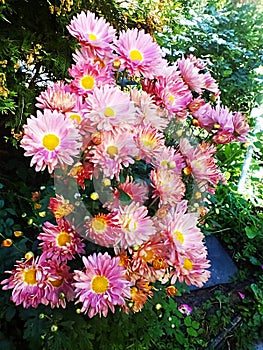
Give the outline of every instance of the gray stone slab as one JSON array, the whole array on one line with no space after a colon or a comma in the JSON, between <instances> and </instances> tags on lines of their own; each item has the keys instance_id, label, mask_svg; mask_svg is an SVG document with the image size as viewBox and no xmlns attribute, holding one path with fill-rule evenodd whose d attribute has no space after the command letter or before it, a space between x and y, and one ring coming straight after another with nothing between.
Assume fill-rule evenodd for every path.
<instances>
[{"instance_id":1,"label":"gray stone slab","mask_svg":"<svg viewBox=\"0 0 263 350\"><path fill-rule=\"evenodd\" d=\"M217 238L211 235L212 236L207 236L205 240L208 252L208 258L210 261L211 266L209 269L211 273L211 277L207 282L202 288L205 288L217 285L219 284L230 283L235 275L239 271L229 255L218 240ZM193 286L189 289L199 289Z\"/></svg>"}]
</instances>

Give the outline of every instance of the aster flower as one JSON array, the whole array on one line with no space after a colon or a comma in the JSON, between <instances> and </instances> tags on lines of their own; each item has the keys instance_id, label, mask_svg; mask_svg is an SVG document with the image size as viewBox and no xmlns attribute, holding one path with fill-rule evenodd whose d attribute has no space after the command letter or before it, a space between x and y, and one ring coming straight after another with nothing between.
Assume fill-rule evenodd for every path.
<instances>
[{"instance_id":1,"label":"aster flower","mask_svg":"<svg viewBox=\"0 0 263 350\"><path fill-rule=\"evenodd\" d=\"M157 169L168 170L175 173L175 174L180 175L182 171L182 170L185 166L185 163L183 158L181 154L171 147L163 147L162 152L163 153L158 153L152 162L153 166Z\"/></svg>"},{"instance_id":2,"label":"aster flower","mask_svg":"<svg viewBox=\"0 0 263 350\"><path fill-rule=\"evenodd\" d=\"M46 289L46 298L51 308L60 307L66 308L66 302L73 301L75 297L75 293L72 284L73 278L73 274L69 272L70 268L65 262L60 263L56 260L49 260L45 262L47 267L48 266L50 270L47 277L49 283Z\"/></svg>"},{"instance_id":3,"label":"aster flower","mask_svg":"<svg viewBox=\"0 0 263 350\"><path fill-rule=\"evenodd\" d=\"M156 73L162 68L162 53L160 48L157 43L153 42L152 37L143 30L139 30L137 28L133 29L129 29L121 32L119 38L115 43L115 49L120 58L122 68L127 68L128 72L133 75L138 76L142 75L147 78L153 78Z\"/></svg>"},{"instance_id":4,"label":"aster flower","mask_svg":"<svg viewBox=\"0 0 263 350\"><path fill-rule=\"evenodd\" d=\"M117 239L120 234L121 229L118 223L118 219L115 213L103 214L102 213L96 215L87 221L85 225L87 238L92 241L102 246L109 247L114 246Z\"/></svg>"},{"instance_id":5,"label":"aster flower","mask_svg":"<svg viewBox=\"0 0 263 350\"><path fill-rule=\"evenodd\" d=\"M15 268L11 271L6 271L6 273L12 274L9 278L2 281L1 282L3 290L12 289L12 293L11 300L17 305L22 304L24 308L32 307L35 308L41 303L46 304L48 303L46 296L46 288L48 284L48 280L47 276L50 271L49 267L45 266L44 261L42 256L35 258L32 258L25 261L17 261Z\"/></svg>"},{"instance_id":6,"label":"aster flower","mask_svg":"<svg viewBox=\"0 0 263 350\"><path fill-rule=\"evenodd\" d=\"M61 165L67 164L69 165L73 164L73 158L79 155L81 144L79 140L80 138L78 131L74 128L73 123L62 114L61 114L56 111L44 110L43 114L39 111L37 111L37 117L32 116L28 118L27 123L24 127L24 135L21 142L21 147L25 149L25 156L33 156L31 160L30 166L36 165L36 171L41 171L48 167L49 173L52 173L55 167L60 164Z\"/></svg>"},{"instance_id":7,"label":"aster flower","mask_svg":"<svg viewBox=\"0 0 263 350\"><path fill-rule=\"evenodd\" d=\"M57 224L59 225L54 225L48 221L44 223L43 227L43 231L38 235L38 239L42 241L39 245L42 248L43 254L46 258L52 259L56 259L59 261L73 260L75 254L81 254L85 253L84 247L85 245L80 238L78 234L67 220L63 219L57 219Z\"/></svg>"},{"instance_id":8,"label":"aster flower","mask_svg":"<svg viewBox=\"0 0 263 350\"><path fill-rule=\"evenodd\" d=\"M177 59L177 64L184 82L188 85L190 89L200 94L204 91L206 84L206 78L205 80L204 74L200 74L200 70L194 63L191 59L187 58L183 58L178 60Z\"/></svg>"},{"instance_id":9,"label":"aster flower","mask_svg":"<svg viewBox=\"0 0 263 350\"><path fill-rule=\"evenodd\" d=\"M158 154L162 152L164 145L164 138L163 134L149 124L147 125L141 125L135 129L134 139L139 152L137 159L144 159L146 163L151 163L152 158L158 156Z\"/></svg>"},{"instance_id":10,"label":"aster flower","mask_svg":"<svg viewBox=\"0 0 263 350\"><path fill-rule=\"evenodd\" d=\"M205 245L201 248L188 250L185 255L180 254L177 261L174 261L174 265L175 269L170 273L171 279L171 283L174 284L177 280L181 283L185 283L190 286L190 285L194 285L200 288L207 282L211 274L209 270L206 270L210 267L210 263L207 259L207 251Z\"/></svg>"},{"instance_id":11,"label":"aster flower","mask_svg":"<svg viewBox=\"0 0 263 350\"><path fill-rule=\"evenodd\" d=\"M129 96L118 88L114 86L106 85L100 88L94 88L93 94L88 96L86 99L87 106L85 118L86 118L86 123L88 123L98 130L102 130L107 131L112 130L116 127L123 128L127 129L127 124L133 125L136 119L134 104L130 100Z\"/></svg>"},{"instance_id":12,"label":"aster flower","mask_svg":"<svg viewBox=\"0 0 263 350\"><path fill-rule=\"evenodd\" d=\"M250 129L250 128L245 117L245 116L238 112L237 112L233 115L233 119L234 131L235 139L241 142L245 142L247 141L246 137Z\"/></svg>"},{"instance_id":13,"label":"aster flower","mask_svg":"<svg viewBox=\"0 0 263 350\"><path fill-rule=\"evenodd\" d=\"M113 84L114 82L113 78L111 77L110 72L107 68L101 67L99 63L93 64L86 62L82 62L72 66L69 70L69 75L75 79L71 81L71 86L72 90L76 92L76 93L85 97L89 94L92 93L93 89L97 86L101 86L104 84Z\"/></svg>"},{"instance_id":14,"label":"aster flower","mask_svg":"<svg viewBox=\"0 0 263 350\"><path fill-rule=\"evenodd\" d=\"M140 91L133 87L130 92L131 96L131 100L135 103L137 118L137 124L149 124L156 129L160 130L164 130L167 126L169 121L166 110L156 105L154 101L154 97L149 95L146 91Z\"/></svg>"},{"instance_id":15,"label":"aster flower","mask_svg":"<svg viewBox=\"0 0 263 350\"><path fill-rule=\"evenodd\" d=\"M159 197L159 207L165 205L172 206L182 200L185 190L185 186L180 176L168 170L164 169L153 169L150 174L151 186L154 188L152 198Z\"/></svg>"},{"instance_id":16,"label":"aster flower","mask_svg":"<svg viewBox=\"0 0 263 350\"><path fill-rule=\"evenodd\" d=\"M112 191L113 196L113 200L105 203L104 206L110 210L117 209L120 205L124 205L121 202L121 191L125 193L130 199L132 201L136 203L143 204L146 200L148 198L148 194L149 190L148 185L144 182L137 182L131 181L133 180L128 177L127 177L125 182L124 183L120 183L116 189L115 187Z\"/></svg>"},{"instance_id":17,"label":"aster flower","mask_svg":"<svg viewBox=\"0 0 263 350\"><path fill-rule=\"evenodd\" d=\"M74 16L67 28L70 34L76 38L82 45L90 47L97 52L111 50L111 42L115 39L115 35L116 31L110 24L106 22L104 18L96 18L95 14L88 11L85 13L83 10L80 14Z\"/></svg>"},{"instance_id":18,"label":"aster flower","mask_svg":"<svg viewBox=\"0 0 263 350\"><path fill-rule=\"evenodd\" d=\"M119 177L120 170L124 167L128 167L129 165L134 163L134 158L138 154L133 140L132 135L129 131L122 131L116 130L114 134L110 131L102 133L102 142L97 146L92 149L90 153L90 161L94 164L96 168L102 171L105 177L109 177L111 180L115 176L118 181Z\"/></svg>"},{"instance_id":19,"label":"aster flower","mask_svg":"<svg viewBox=\"0 0 263 350\"><path fill-rule=\"evenodd\" d=\"M119 264L120 260L117 256L112 258L108 253L102 254L98 252L98 255L94 254L87 257L82 257L85 267L83 271L75 270L74 273L74 280L76 281L74 284L76 294L77 302L82 303L81 311L85 313L91 318L97 314L107 317L109 308L113 313L115 310L115 306L125 306L125 299L130 298L130 283L125 277L125 269Z\"/></svg>"},{"instance_id":20,"label":"aster flower","mask_svg":"<svg viewBox=\"0 0 263 350\"><path fill-rule=\"evenodd\" d=\"M192 174L197 181L201 183L207 182L215 186L220 180L224 181L223 176L219 170L216 165L216 159L212 156L215 154L216 150L214 146L206 144L204 141L202 144L195 147L191 146L190 142L186 139L180 139L180 151L182 155L183 155L188 166L187 171Z\"/></svg>"},{"instance_id":21,"label":"aster flower","mask_svg":"<svg viewBox=\"0 0 263 350\"><path fill-rule=\"evenodd\" d=\"M140 204L132 202L131 204L123 207L119 207L119 208L116 212L118 216L119 224L121 228L121 233L119 237L116 242L120 247L125 249L135 245L139 245L145 241L149 240L149 237L155 234L155 229L151 217L148 216L148 209L144 206L140 206Z\"/></svg>"},{"instance_id":22,"label":"aster flower","mask_svg":"<svg viewBox=\"0 0 263 350\"><path fill-rule=\"evenodd\" d=\"M36 99L38 102L36 103L36 107L42 109L49 109L52 111L57 110L58 112L65 113L73 110L75 103L76 96L67 90L67 86L65 85L63 81L55 82L53 86L48 86L46 90L42 92L41 93Z\"/></svg>"},{"instance_id":23,"label":"aster flower","mask_svg":"<svg viewBox=\"0 0 263 350\"><path fill-rule=\"evenodd\" d=\"M188 213L187 210L188 208L186 200L183 200L174 207L170 208L164 218L158 220L157 224L159 228L163 234L170 243L174 251L176 251L176 258L178 254L184 254L188 250L194 249L198 250L198 249L203 247L203 240L204 236L200 229L197 227L198 221L198 215L195 213Z\"/></svg>"}]
</instances>

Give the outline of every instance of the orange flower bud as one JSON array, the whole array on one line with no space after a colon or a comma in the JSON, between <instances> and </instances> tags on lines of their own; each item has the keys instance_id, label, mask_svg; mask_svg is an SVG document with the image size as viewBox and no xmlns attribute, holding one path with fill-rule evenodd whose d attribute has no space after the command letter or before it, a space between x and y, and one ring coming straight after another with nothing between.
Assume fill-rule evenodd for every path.
<instances>
[{"instance_id":1,"label":"orange flower bud","mask_svg":"<svg viewBox=\"0 0 263 350\"><path fill-rule=\"evenodd\" d=\"M13 233L15 237L19 237L23 235L23 232L21 231L14 231L14 233Z\"/></svg>"},{"instance_id":2,"label":"orange flower bud","mask_svg":"<svg viewBox=\"0 0 263 350\"><path fill-rule=\"evenodd\" d=\"M171 285L167 287L166 290L166 294L171 297L172 297L177 294L178 290L172 285Z\"/></svg>"},{"instance_id":3,"label":"orange flower bud","mask_svg":"<svg viewBox=\"0 0 263 350\"><path fill-rule=\"evenodd\" d=\"M6 239L2 241L1 246L4 247L10 247L13 243L14 242L10 239Z\"/></svg>"}]
</instances>

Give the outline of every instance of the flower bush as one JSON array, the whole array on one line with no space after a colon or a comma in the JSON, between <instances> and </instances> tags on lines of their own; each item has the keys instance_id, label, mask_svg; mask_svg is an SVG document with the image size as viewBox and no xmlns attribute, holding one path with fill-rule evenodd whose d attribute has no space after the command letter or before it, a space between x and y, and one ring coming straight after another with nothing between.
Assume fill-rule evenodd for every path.
<instances>
[{"instance_id":1,"label":"flower bush","mask_svg":"<svg viewBox=\"0 0 263 350\"><path fill-rule=\"evenodd\" d=\"M141 311L148 300L162 288L172 298L181 284L203 287L210 275L207 252L202 231L202 218L209 210L208 193L214 193L218 183L226 184L226 180L217 165L216 157L217 145L237 141L245 142L249 127L245 118L240 112L232 112L220 103L220 91L205 62L192 55L178 59L174 65L170 65L163 57L161 49L145 30L131 29L118 33L109 23L90 12L82 12L75 16L67 27L70 34L79 41L73 56L74 63L69 70L70 79L59 81L50 86L37 97L37 114L28 118L20 144L38 173L47 169L54 180L56 195L50 198L48 208L54 217L45 221L38 236L38 254L28 253L16 264L9 277L2 281L3 289L12 291L11 300L17 305L36 308L43 305L53 308L66 308L70 302L75 302L81 312L91 318L97 315L106 317L110 311L114 313L117 308L126 313Z\"/></svg>"}]
</instances>

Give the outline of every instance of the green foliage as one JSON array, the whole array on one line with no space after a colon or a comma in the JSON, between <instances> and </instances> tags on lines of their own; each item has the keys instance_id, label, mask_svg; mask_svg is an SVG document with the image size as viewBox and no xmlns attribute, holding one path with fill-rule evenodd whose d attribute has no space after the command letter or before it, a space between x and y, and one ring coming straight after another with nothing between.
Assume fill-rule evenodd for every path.
<instances>
[{"instance_id":1,"label":"green foliage","mask_svg":"<svg viewBox=\"0 0 263 350\"><path fill-rule=\"evenodd\" d=\"M208 66L219 85L222 100L226 106L233 110L238 110L249 113L252 107L256 104L256 100L262 92L262 79L255 70L262 64L262 58L263 18L262 11L258 11L256 5L251 3L239 4L238 6L231 1L227 1L220 9L217 1L208 1L205 7L199 2L190 1L188 4L188 12L185 12L183 17L175 12L171 12L172 20L166 31L157 34L157 39L159 43L164 49L167 57L169 61L173 62L182 55L194 54L197 57L203 58L208 61Z\"/></svg>"}]
</instances>

